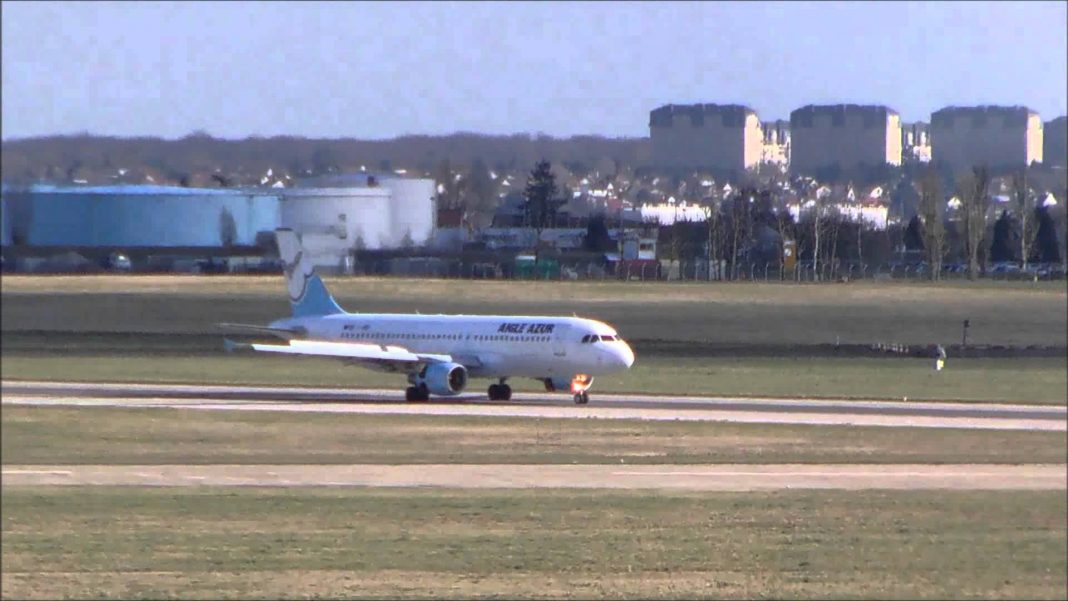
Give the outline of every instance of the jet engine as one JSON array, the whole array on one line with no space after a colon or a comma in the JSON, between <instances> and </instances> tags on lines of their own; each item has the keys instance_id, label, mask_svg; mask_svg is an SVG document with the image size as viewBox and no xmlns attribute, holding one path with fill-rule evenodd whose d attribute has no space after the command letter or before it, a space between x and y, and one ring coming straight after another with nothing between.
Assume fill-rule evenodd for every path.
<instances>
[{"instance_id":1,"label":"jet engine","mask_svg":"<svg viewBox=\"0 0 1068 601\"><path fill-rule=\"evenodd\" d=\"M550 392L565 391L576 394L586 391L592 386L593 381L593 377L583 374L576 374L572 379L560 378L547 378L543 379L546 391Z\"/></svg>"},{"instance_id":2,"label":"jet engine","mask_svg":"<svg viewBox=\"0 0 1068 601\"><path fill-rule=\"evenodd\" d=\"M454 363L432 363L420 374L415 377L412 383L416 385L424 384L432 395L449 396L462 393L466 387L468 380L468 373L464 366Z\"/></svg>"}]
</instances>

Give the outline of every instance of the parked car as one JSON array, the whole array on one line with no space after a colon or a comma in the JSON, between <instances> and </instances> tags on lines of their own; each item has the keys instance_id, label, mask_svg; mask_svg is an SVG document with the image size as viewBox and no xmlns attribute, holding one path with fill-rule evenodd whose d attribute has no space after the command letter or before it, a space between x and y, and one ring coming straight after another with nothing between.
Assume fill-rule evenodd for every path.
<instances>
[{"instance_id":1,"label":"parked car","mask_svg":"<svg viewBox=\"0 0 1068 601\"><path fill-rule=\"evenodd\" d=\"M994 264L990 270L991 273L1000 274L1018 273L1021 270L1018 264L1011 262L999 262Z\"/></svg>"},{"instance_id":2,"label":"parked car","mask_svg":"<svg viewBox=\"0 0 1068 601\"><path fill-rule=\"evenodd\" d=\"M213 258L195 260L193 271L195 273L206 274L229 273L229 261L223 258L219 259Z\"/></svg>"}]
</instances>

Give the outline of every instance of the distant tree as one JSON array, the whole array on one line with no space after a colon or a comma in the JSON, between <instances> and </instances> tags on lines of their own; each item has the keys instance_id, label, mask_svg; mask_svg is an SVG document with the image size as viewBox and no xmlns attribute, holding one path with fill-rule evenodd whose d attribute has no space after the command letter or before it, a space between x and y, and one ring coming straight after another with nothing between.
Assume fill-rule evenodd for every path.
<instances>
[{"instance_id":1,"label":"distant tree","mask_svg":"<svg viewBox=\"0 0 1068 601\"><path fill-rule=\"evenodd\" d=\"M753 188L744 188L731 200L730 225L728 230L729 242L729 259L731 266L731 279L737 279L740 255L746 254L751 236L752 228L751 204L755 201L758 192Z\"/></svg>"},{"instance_id":2,"label":"distant tree","mask_svg":"<svg viewBox=\"0 0 1068 601\"><path fill-rule=\"evenodd\" d=\"M1047 207L1041 207L1036 210L1035 219L1037 226L1035 257L1042 263L1059 263L1065 258L1061 253L1055 223Z\"/></svg>"},{"instance_id":3,"label":"distant tree","mask_svg":"<svg viewBox=\"0 0 1068 601\"><path fill-rule=\"evenodd\" d=\"M1019 255L1022 265L1025 269L1031 255L1037 233L1037 228L1035 222L1035 198L1029 189L1026 169L1013 172L1012 181L1016 218L1019 224Z\"/></svg>"},{"instance_id":4,"label":"distant tree","mask_svg":"<svg viewBox=\"0 0 1068 601\"><path fill-rule=\"evenodd\" d=\"M828 236L829 243L826 246L829 252L829 264L833 275L838 270L838 256L840 244L840 234L845 224L846 219L837 208L831 208L825 222L825 226Z\"/></svg>"},{"instance_id":5,"label":"distant tree","mask_svg":"<svg viewBox=\"0 0 1068 601\"><path fill-rule=\"evenodd\" d=\"M924 250L924 226L923 222L920 218L919 213L909 221L902 238L906 251L919 251Z\"/></svg>"},{"instance_id":6,"label":"distant tree","mask_svg":"<svg viewBox=\"0 0 1068 601\"><path fill-rule=\"evenodd\" d=\"M323 144L318 146L312 154L311 161L314 174L324 174L338 170L338 158L332 147Z\"/></svg>"},{"instance_id":7,"label":"distant tree","mask_svg":"<svg viewBox=\"0 0 1068 601\"><path fill-rule=\"evenodd\" d=\"M483 228L491 224L497 207L496 185L490 176L489 169L481 159L477 159L473 162L465 182L464 191L464 208L468 223L475 228Z\"/></svg>"},{"instance_id":8,"label":"distant tree","mask_svg":"<svg viewBox=\"0 0 1068 601\"><path fill-rule=\"evenodd\" d=\"M968 279L975 279L979 273L980 265L980 253L986 236L987 214L989 207L990 199L988 191L989 183L989 174L986 167L974 167L971 174L967 174L958 181L958 196L961 202L961 211L962 215L964 252L968 266Z\"/></svg>"},{"instance_id":9,"label":"distant tree","mask_svg":"<svg viewBox=\"0 0 1068 601\"><path fill-rule=\"evenodd\" d=\"M605 252L613 250L614 246L609 234L606 217L602 212L589 217L587 224L587 232L584 241L584 249L590 252Z\"/></svg>"},{"instance_id":10,"label":"distant tree","mask_svg":"<svg viewBox=\"0 0 1068 601\"><path fill-rule=\"evenodd\" d=\"M706 217L705 224L705 234L706 256L709 266L709 279L720 279L724 276L719 270L719 262L721 258L720 245L723 238L722 225L722 217L719 206L714 202L710 206L706 207L705 212Z\"/></svg>"},{"instance_id":11,"label":"distant tree","mask_svg":"<svg viewBox=\"0 0 1068 601\"><path fill-rule=\"evenodd\" d=\"M237 239L237 229L236 222L228 207L224 207L220 213L219 224L219 230L221 245L224 247L230 247L234 245Z\"/></svg>"},{"instance_id":12,"label":"distant tree","mask_svg":"<svg viewBox=\"0 0 1068 601\"><path fill-rule=\"evenodd\" d=\"M922 217L923 223L923 245L928 266L928 276L933 280L940 280L942 261L947 249L946 231L944 225L944 213L945 203L942 192L940 179L936 171L929 169L925 174L920 183L920 192L919 213Z\"/></svg>"},{"instance_id":13,"label":"distant tree","mask_svg":"<svg viewBox=\"0 0 1068 601\"><path fill-rule=\"evenodd\" d=\"M995 221L993 229L992 240L989 257L991 261L996 262L1016 261L1017 257L1015 253L1016 249L1016 242L1014 234L1015 226L1014 219L1012 219L1007 211L1002 211L1000 217Z\"/></svg>"},{"instance_id":14,"label":"distant tree","mask_svg":"<svg viewBox=\"0 0 1068 601\"><path fill-rule=\"evenodd\" d=\"M785 279L785 245L786 241L791 239L796 240L796 225L792 215L785 207L776 212L775 223L775 228L779 236L779 263L780 279ZM794 251L796 254L797 250L795 245Z\"/></svg>"},{"instance_id":15,"label":"distant tree","mask_svg":"<svg viewBox=\"0 0 1068 601\"><path fill-rule=\"evenodd\" d=\"M528 177L524 192L525 201L524 206L525 217L524 222L526 226L534 229L536 233L535 250L535 256L537 262L542 230L555 226L557 212L562 203L557 195L558 191L555 181L555 177L551 170L551 164L547 161L543 160L538 162Z\"/></svg>"},{"instance_id":16,"label":"distant tree","mask_svg":"<svg viewBox=\"0 0 1068 601\"><path fill-rule=\"evenodd\" d=\"M457 183L455 179L450 161L447 158L440 161L435 170L434 179L437 186L437 207L440 209L456 209L460 208L460 200Z\"/></svg>"}]
</instances>

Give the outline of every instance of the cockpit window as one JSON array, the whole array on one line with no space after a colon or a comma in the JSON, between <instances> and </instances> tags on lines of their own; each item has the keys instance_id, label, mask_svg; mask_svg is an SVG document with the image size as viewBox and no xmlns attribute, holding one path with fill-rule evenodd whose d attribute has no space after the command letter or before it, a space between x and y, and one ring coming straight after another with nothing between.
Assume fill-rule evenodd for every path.
<instances>
[{"instance_id":1,"label":"cockpit window","mask_svg":"<svg viewBox=\"0 0 1068 601\"><path fill-rule=\"evenodd\" d=\"M621 339L616 336L612 335L599 335L594 334L583 336L582 341L583 344L591 343L595 343L599 341L609 342L613 342Z\"/></svg>"}]
</instances>

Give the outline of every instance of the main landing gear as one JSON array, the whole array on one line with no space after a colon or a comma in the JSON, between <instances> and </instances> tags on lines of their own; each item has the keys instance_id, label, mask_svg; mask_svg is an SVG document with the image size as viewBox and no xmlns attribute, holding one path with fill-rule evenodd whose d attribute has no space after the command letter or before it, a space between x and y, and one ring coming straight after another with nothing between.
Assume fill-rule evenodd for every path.
<instances>
[{"instance_id":1,"label":"main landing gear","mask_svg":"<svg viewBox=\"0 0 1068 601\"><path fill-rule=\"evenodd\" d=\"M588 392L582 391L574 395L574 400L575 404L582 405L588 404L589 400Z\"/></svg>"},{"instance_id":2,"label":"main landing gear","mask_svg":"<svg viewBox=\"0 0 1068 601\"><path fill-rule=\"evenodd\" d=\"M489 400L501 400L505 401L510 400L512 392L510 386L504 383L504 379L502 378L500 383L490 385L488 389L488 396Z\"/></svg>"},{"instance_id":3,"label":"main landing gear","mask_svg":"<svg viewBox=\"0 0 1068 601\"><path fill-rule=\"evenodd\" d=\"M411 402L424 402L429 401L429 390L425 384L419 384L421 385L408 387L405 392L406 401Z\"/></svg>"}]
</instances>

